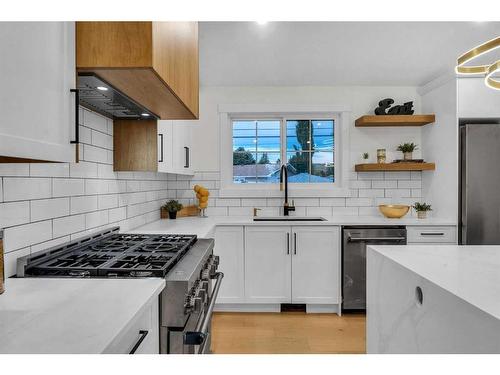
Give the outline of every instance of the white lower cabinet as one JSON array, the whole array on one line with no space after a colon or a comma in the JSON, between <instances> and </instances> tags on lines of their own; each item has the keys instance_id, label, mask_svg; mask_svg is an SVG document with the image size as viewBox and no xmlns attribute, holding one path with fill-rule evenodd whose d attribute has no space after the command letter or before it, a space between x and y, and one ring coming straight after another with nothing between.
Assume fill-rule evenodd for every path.
<instances>
[{"instance_id":1,"label":"white lower cabinet","mask_svg":"<svg viewBox=\"0 0 500 375\"><path fill-rule=\"evenodd\" d=\"M337 304L339 301L339 291L340 269L339 265L340 257L340 251L339 247L340 239L339 227L313 227L309 226L299 227L294 226L292 229L293 241L292 264L292 303L317 304Z\"/></svg>"},{"instance_id":2,"label":"white lower cabinet","mask_svg":"<svg viewBox=\"0 0 500 375\"><path fill-rule=\"evenodd\" d=\"M219 269L224 273L224 277L219 294L217 299L218 303L243 303L245 298L244 291L245 291L244 284L244 231L242 226L220 226L216 228L216 239L215 243L214 254L220 257Z\"/></svg>"},{"instance_id":3,"label":"white lower cabinet","mask_svg":"<svg viewBox=\"0 0 500 375\"><path fill-rule=\"evenodd\" d=\"M250 226L245 228L245 302L250 303L291 303L291 228L287 226Z\"/></svg>"},{"instance_id":4,"label":"white lower cabinet","mask_svg":"<svg viewBox=\"0 0 500 375\"><path fill-rule=\"evenodd\" d=\"M339 239L340 231L339 227L315 226L247 226L245 230L245 272L244 276L245 286L245 303L261 304L266 303L276 303L335 304L339 303L340 269L340 243Z\"/></svg>"},{"instance_id":5,"label":"white lower cabinet","mask_svg":"<svg viewBox=\"0 0 500 375\"><path fill-rule=\"evenodd\" d=\"M407 226L407 244L423 244L428 245L439 244L443 245L448 244L457 244L457 230L456 226Z\"/></svg>"},{"instance_id":6,"label":"white lower cabinet","mask_svg":"<svg viewBox=\"0 0 500 375\"><path fill-rule=\"evenodd\" d=\"M112 342L103 353L109 354L159 354L159 298L155 297L153 301L143 308L143 309L122 331ZM134 353L130 352L134 350Z\"/></svg>"}]
</instances>

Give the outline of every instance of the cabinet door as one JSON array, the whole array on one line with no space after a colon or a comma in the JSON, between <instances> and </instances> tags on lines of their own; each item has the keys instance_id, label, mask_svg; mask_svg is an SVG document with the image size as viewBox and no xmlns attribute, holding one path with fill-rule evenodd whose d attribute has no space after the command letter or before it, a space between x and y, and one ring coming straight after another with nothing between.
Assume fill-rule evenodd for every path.
<instances>
[{"instance_id":1,"label":"cabinet door","mask_svg":"<svg viewBox=\"0 0 500 375\"><path fill-rule=\"evenodd\" d=\"M220 263L219 267L220 271L224 273L224 277L217 300L218 303L239 303L244 302L244 242L243 227L230 226L226 227L217 227L216 230L214 254L220 256Z\"/></svg>"},{"instance_id":2,"label":"cabinet door","mask_svg":"<svg viewBox=\"0 0 500 375\"><path fill-rule=\"evenodd\" d=\"M168 173L173 171L173 154L172 150L173 138L173 126L172 121L166 120L159 120L157 124L158 128L158 172L163 172Z\"/></svg>"},{"instance_id":3,"label":"cabinet door","mask_svg":"<svg viewBox=\"0 0 500 375\"><path fill-rule=\"evenodd\" d=\"M191 142L192 132L190 124L173 122L173 142L172 146L173 154L173 169L174 173L180 174L193 175L193 170L192 157Z\"/></svg>"},{"instance_id":4,"label":"cabinet door","mask_svg":"<svg viewBox=\"0 0 500 375\"><path fill-rule=\"evenodd\" d=\"M293 226L292 231L293 242L292 251L292 303L323 304L337 304L339 300L340 270L340 231L339 227L331 227Z\"/></svg>"},{"instance_id":5,"label":"cabinet door","mask_svg":"<svg viewBox=\"0 0 500 375\"><path fill-rule=\"evenodd\" d=\"M291 303L291 255L290 257L291 246L288 246L291 235L291 228L286 226L251 226L245 228L245 301L251 303Z\"/></svg>"},{"instance_id":6,"label":"cabinet door","mask_svg":"<svg viewBox=\"0 0 500 375\"><path fill-rule=\"evenodd\" d=\"M75 162L75 147L69 143L74 136L75 126L75 97L69 90L75 87L75 45L74 22L2 22L0 26L0 49L2 53L0 60L0 112L2 116L0 123L0 161L17 161L13 158L63 162Z\"/></svg>"}]
</instances>

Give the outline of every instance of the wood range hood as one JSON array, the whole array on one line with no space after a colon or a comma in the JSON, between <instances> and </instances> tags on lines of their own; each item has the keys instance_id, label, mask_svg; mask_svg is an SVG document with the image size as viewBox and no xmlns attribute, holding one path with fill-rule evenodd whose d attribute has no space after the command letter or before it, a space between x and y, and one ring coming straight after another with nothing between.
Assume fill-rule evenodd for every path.
<instances>
[{"instance_id":1,"label":"wood range hood","mask_svg":"<svg viewBox=\"0 0 500 375\"><path fill-rule=\"evenodd\" d=\"M130 99L151 112L160 119L182 120L187 119L197 119L199 115L199 68L198 45L198 22L76 22L76 68L79 75L93 73Z\"/></svg>"}]
</instances>

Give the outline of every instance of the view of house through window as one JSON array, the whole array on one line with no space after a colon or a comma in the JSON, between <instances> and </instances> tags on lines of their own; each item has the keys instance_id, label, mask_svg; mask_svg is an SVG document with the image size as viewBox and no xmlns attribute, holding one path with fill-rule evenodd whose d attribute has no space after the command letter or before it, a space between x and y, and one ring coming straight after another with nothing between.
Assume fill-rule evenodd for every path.
<instances>
[{"instance_id":1,"label":"view of house through window","mask_svg":"<svg viewBox=\"0 0 500 375\"><path fill-rule=\"evenodd\" d=\"M232 124L233 134L233 183L279 183L279 173L282 162L287 163L288 174L290 183L334 183L334 119L328 119L315 120L305 119L295 120L291 119L264 119L260 120L233 120Z\"/></svg>"}]
</instances>

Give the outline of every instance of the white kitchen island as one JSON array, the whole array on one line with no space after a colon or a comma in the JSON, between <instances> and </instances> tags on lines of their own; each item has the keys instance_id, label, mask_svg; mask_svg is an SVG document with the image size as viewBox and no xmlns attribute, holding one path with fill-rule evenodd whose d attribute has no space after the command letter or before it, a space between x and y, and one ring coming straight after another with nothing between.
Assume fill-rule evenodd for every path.
<instances>
[{"instance_id":1,"label":"white kitchen island","mask_svg":"<svg viewBox=\"0 0 500 375\"><path fill-rule=\"evenodd\" d=\"M500 246L470 246L431 245L427 246L370 246L367 251L367 353L500 353Z\"/></svg>"}]
</instances>

